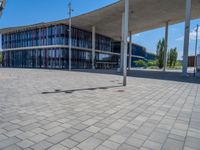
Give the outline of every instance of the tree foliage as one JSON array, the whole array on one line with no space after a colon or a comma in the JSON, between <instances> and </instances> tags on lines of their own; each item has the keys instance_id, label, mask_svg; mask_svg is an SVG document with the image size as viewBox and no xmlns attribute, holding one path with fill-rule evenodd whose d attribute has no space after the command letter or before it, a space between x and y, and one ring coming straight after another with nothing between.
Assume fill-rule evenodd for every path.
<instances>
[{"instance_id":1,"label":"tree foliage","mask_svg":"<svg viewBox=\"0 0 200 150\"><path fill-rule=\"evenodd\" d=\"M169 67L175 67L176 63L177 63L177 59L178 55L177 48L173 48L169 50L171 51L168 52L168 63Z\"/></svg>"},{"instance_id":2,"label":"tree foliage","mask_svg":"<svg viewBox=\"0 0 200 150\"><path fill-rule=\"evenodd\" d=\"M138 61L134 61L135 65L138 67L146 67L147 65L145 61L143 60L136 60Z\"/></svg>"},{"instance_id":3,"label":"tree foliage","mask_svg":"<svg viewBox=\"0 0 200 150\"><path fill-rule=\"evenodd\" d=\"M161 41L160 39L157 45L157 51L155 52L157 52L158 66L159 68L163 68L164 64L163 57L164 59L164 41L165 43L164 39L164 37Z\"/></svg>"}]
</instances>

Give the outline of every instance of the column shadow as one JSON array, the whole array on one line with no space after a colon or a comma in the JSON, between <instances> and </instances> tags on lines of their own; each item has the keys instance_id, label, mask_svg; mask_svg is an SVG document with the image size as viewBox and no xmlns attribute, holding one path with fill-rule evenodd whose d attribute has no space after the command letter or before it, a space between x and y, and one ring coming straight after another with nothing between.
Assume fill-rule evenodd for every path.
<instances>
[{"instance_id":1,"label":"column shadow","mask_svg":"<svg viewBox=\"0 0 200 150\"><path fill-rule=\"evenodd\" d=\"M56 89L53 91L42 92L41 94L55 94L60 93L71 94L75 92L84 91L90 91L101 90L105 90L113 88L124 87L121 85L117 85L119 86L108 86L102 87L88 88L77 89L65 90Z\"/></svg>"}]
</instances>

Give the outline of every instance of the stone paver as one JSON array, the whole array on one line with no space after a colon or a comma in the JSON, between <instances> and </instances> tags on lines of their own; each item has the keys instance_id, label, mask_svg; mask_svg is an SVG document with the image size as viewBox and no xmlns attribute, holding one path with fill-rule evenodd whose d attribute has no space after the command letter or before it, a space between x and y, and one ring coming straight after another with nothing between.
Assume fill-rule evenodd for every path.
<instances>
[{"instance_id":1,"label":"stone paver","mask_svg":"<svg viewBox=\"0 0 200 150\"><path fill-rule=\"evenodd\" d=\"M141 72L128 72L133 76L128 78L128 87L121 87L122 77L118 75L80 72L72 72L55 70L11 69L0 68L0 149L7 150L34 149L38 150L42 149L59 150L137 150L198 150L200 147L200 79L185 78L174 74L153 73L149 76L145 73L146 79Z\"/></svg>"}]
</instances>

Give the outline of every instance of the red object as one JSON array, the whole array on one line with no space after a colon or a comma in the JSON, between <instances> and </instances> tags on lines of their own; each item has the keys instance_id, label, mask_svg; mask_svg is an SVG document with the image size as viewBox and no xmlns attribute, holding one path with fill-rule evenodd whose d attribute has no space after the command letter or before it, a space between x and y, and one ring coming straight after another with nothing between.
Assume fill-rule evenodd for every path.
<instances>
[{"instance_id":1,"label":"red object","mask_svg":"<svg viewBox=\"0 0 200 150\"><path fill-rule=\"evenodd\" d=\"M188 59L188 67L194 67L195 56L189 56Z\"/></svg>"}]
</instances>

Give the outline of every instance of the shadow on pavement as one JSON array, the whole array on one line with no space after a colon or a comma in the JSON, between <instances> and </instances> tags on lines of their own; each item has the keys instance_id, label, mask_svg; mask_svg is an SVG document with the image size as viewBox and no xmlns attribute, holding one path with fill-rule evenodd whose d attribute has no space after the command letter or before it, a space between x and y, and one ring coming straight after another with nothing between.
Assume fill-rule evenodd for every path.
<instances>
[{"instance_id":1,"label":"shadow on pavement","mask_svg":"<svg viewBox=\"0 0 200 150\"><path fill-rule=\"evenodd\" d=\"M131 70L133 71L128 71L128 76L140 78L155 79L160 80L164 80L180 82L193 83L195 83L200 84L200 78L195 77L194 78L192 73L188 74L188 77L182 76L182 73L180 72L169 72L155 71L151 71L147 70L149 71L141 70Z\"/></svg>"},{"instance_id":2,"label":"shadow on pavement","mask_svg":"<svg viewBox=\"0 0 200 150\"><path fill-rule=\"evenodd\" d=\"M88 88L79 89L65 90L56 89L55 91L49 92L42 92L42 94L51 94L62 93L71 94L75 92L84 91L88 91L101 90L105 90L113 88L122 87L121 85L119 86L110 86L102 87Z\"/></svg>"},{"instance_id":3,"label":"shadow on pavement","mask_svg":"<svg viewBox=\"0 0 200 150\"><path fill-rule=\"evenodd\" d=\"M182 74L181 72L169 71L165 72L158 70L152 70L154 71L148 70L132 70L128 71L128 76L131 77L143 78L150 79L164 80L171 81L181 82L192 83L200 84L200 78L198 77L193 77L193 74L191 73L187 74L189 75L188 77L182 76ZM122 73L120 73L115 70L72 70L75 72L85 72L103 74L118 75L122 75Z\"/></svg>"}]
</instances>

